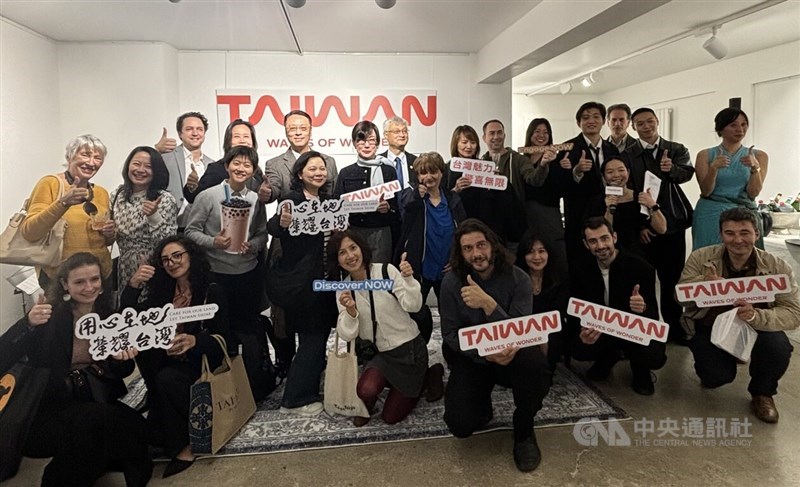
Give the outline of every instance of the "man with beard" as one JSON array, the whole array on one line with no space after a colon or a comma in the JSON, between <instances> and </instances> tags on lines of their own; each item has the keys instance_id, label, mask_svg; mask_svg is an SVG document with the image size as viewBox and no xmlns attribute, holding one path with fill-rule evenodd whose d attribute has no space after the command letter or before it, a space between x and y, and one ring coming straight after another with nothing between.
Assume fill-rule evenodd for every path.
<instances>
[{"instance_id":1,"label":"man with beard","mask_svg":"<svg viewBox=\"0 0 800 487\"><path fill-rule=\"evenodd\" d=\"M541 455L534 432L534 416L539 411L552 381L545 355L538 346L524 348L510 347L501 352L481 357L476 350L460 350L458 334L459 329L530 314L532 306L531 280L526 273L512 264L513 258L486 224L476 219L466 219L456 230L450 259L451 271L445 274L441 287L440 313L443 342L443 354L451 371L445 394L444 420L453 435L464 439L489 423L493 416L491 393L496 383L512 389L515 406L513 415L514 461L519 471L531 471L537 468L541 460Z\"/></svg>"},{"instance_id":2,"label":"man with beard","mask_svg":"<svg viewBox=\"0 0 800 487\"><path fill-rule=\"evenodd\" d=\"M591 217L583 224L584 244L596 261L581 266L581 279L571 281L572 296L594 303L657 320L659 315L655 295L655 271L648 263L632 254L615 248L617 237L611 224L602 217ZM647 345L638 344L584 327L578 334L579 324L577 318L570 317L572 340L571 354L574 359L595 362L587 372L587 377L594 381L604 380L610 373L612 368L620 358L621 350L629 360L632 373L632 389L640 395L653 395L654 387L651 370L660 369L666 363L665 344L654 340Z\"/></svg>"}]
</instances>

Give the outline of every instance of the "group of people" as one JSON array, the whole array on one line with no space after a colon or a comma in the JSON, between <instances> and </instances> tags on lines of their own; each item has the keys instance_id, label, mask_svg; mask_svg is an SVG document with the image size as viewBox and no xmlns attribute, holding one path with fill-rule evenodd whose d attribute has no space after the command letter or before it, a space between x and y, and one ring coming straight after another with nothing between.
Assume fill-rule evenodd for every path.
<instances>
[{"instance_id":1,"label":"group of people","mask_svg":"<svg viewBox=\"0 0 800 487\"><path fill-rule=\"evenodd\" d=\"M644 346L582 327L565 313L571 296L669 323L671 340L689 344L702 385L713 388L734 380L737 360L710 344L713 319L731 306L699 309L677 302L673 290L679 282L784 273L792 277L792 292L760 305L737 302L738 314L758 332L750 367L754 414L768 423L779 418L772 398L793 350L783 331L800 325L800 294L789 265L756 247L764 235L753 203L767 174L768 154L742 145L748 126L747 114L733 107L721 111L714 120L721 145L698 152L695 167L685 146L661 138L653 109L587 102L575 113L580 135L556 147L549 121L535 118L526 129L526 155L505 146L505 127L498 119L482 126L482 137L468 124L453 130L450 157L492 161L496 173L507 178L506 190L473 187L473 175L453 170L439 153L410 154L408 123L397 116L382 124L389 149L380 154L381 130L369 120L357 123L351 133L358 160L338 171L334 158L310 149L313 119L298 109L283 117L289 150L260 166L254 126L237 118L225 130L223 159L215 162L202 152L208 120L196 111L179 116L176 127L181 144L164 134L154 147L133 148L122 168L123 183L111 193L91 181L105 161L106 147L93 135L78 136L67 145L65 171L42 178L33 190L28 215L19 230L27 240L41 239L61 218L67 221L62 266L41 269L40 280L48 295L0 339L0 370L5 371L22 356L51 371L50 382L26 444L26 455L54 457L45 470L43 485L87 485L108 469L123 470L129 485L145 485L153 470L146 445L158 445L171 460L163 476L179 474L194 462L188 432L190 386L199 378L203 355L214 368L224 353L212 335L223 336L231 353L241 352L255 400L262 399L276 387L267 339L272 343L278 375L285 379L281 411L308 417L322 412L320 385L331 328L345 340L366 343L357 391L371 415L384 388L390 390L380 415L387 424L403 421L423 396L430 402L445 398L444 420L454 436L467 437L492 419L491 391L496 383L511 388L515 400L513 461L522 472L536 469L542 457L532 427L559 361L586 360L593 362L585 375L596 382L607 378L618 361L628 359L635 393L654 394L653 373L667 362L665 343L654 341ZM170 349L129 350L97 363L88 355L88 343L72 332L77 319L90 311L105 317L118 308L150 309L170 303L177 308L213 303L219 307L213 319L179 325ZM555 310L564 318L563 332L551 334L545 347L511 348L484 357L459 347L458 331L465 327ZM402 189L391 198L381 197L374 211L350 214L347 230L293 234L291 207L332 198L396 180ZM392 279L393 291L312 292L313 280ZM427 349L434 325L425 303L431 290L438 297L444 356L450 377L444 389L444 364L430 364ZM147 418L118 402L135 361L148 389ZM243 240L224 220L219 204L239 200L233 207L249 208ZM702 198L693 209L680 187L696 174ZM694 251L686 263L685 230L692 227ZM105 394L88 387L87 378L102 377ZM113 265L108 246L118 243L120 256ZM266 204L275 201L278 210L268 219ZM353 424L363 427L371 417L354 417ZM607 121L612 134L606 141L600 134ZM630 123L640 138L627 134ZM260 314L270 307L270 320Z\"/></svg>"}]
</instances>

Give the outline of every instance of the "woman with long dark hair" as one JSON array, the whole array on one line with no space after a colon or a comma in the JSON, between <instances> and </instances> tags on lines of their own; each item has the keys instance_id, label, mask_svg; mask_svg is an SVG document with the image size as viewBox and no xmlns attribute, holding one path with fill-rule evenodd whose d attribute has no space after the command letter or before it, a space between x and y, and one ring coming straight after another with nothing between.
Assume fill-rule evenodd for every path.
<instances>
[{"instance_id":1,"label":"woman with long dark hair","mask_svg":"<svg viewBox=\"0 0 800 487\"><path fill-rule=\"evenodd\" d=\"M171 236L159 242L153 251L148 263L139 266L121 295L121 306L143 310L172 303L175 308L217 303L219 308L212 319L179 324L175 336L169 349L152 348L139 353L136 361L147 386L149 410L148 422L157 434L166 454L172 459L164 471L164 478L178 473L191 466L195 458L189 445L188 422L191 385L200 377L202 355L208 356L212 370L221 362L223 355L220 345L211 335L215 334L227 339L228 331L227 305L224 291L211 281L210 267L204 250L193 241L181 236ZM147 298L138 304L140 293L146 285L148 291Z\"/></svg>"},{"instance_id":2,"label":"woman with long dark hair","mask_svg":"<svg viewBox=\"0 0 800 487\"><path fill-rule=\"evenodd\" d=\"M408 416L417 403L422 392L428 368L428 355L425 342L415 322L408 314L419 311L423 303L419 282L414 279L412 266L403 258L399 264L399 269L390 264L372 263L370 246L358 233L348 230L334 233L327 247L327 255L330 277L344 280L391 279L395 282L392 291L362 291L337 293L339 314L337 328L340 337L348 341L358 338L372 342L375 354L368 359L357 386L357 393L370 412L375 405L379 395L386 387L390 388L382 413L383 420L388 424L394 424ZM362 426L369 421L370 417L353 417L354 426Z\"/></svg>"},{"instance_id":3,"label":"woman with long dark hair","mask_svg":"<svg viewBox=\"0 0 800 487\"><path fill-rule=\"evenodd\" d=\"M120 252L117 270L117 289L123 290L143 259L149 257L157 242L168 236L175 234L177 229L176 221L178 208L173 196L167 191L169 173L161 155L153 147L141 146L133 149L126 159L122 170L123 184L110 193L111 214L117 228L117 242Z\"/></svg>"},{"instance_id":4,"label":"woman with long dark hair","mask_svg":"<svg viewBox=\"0 0 800 487\"><path fill-rule=\"evenodd\" d=\"M104 293L105 285L100 258L85 252L71 255L58 269L44 299L40 299L27 315L0 337L0 374L4 374L21 358L27 356L29 365L49 370L49 380L37 409L24 445L23 455L39 458L53 457L45 468L41 486L92 486L106 471L123 470L127 486L145 486L151 477L153 465L148 455L145 421L137 412L116 400L127 392L123 379L133 372L136 350L127 350L100 361L93 360L89 351L89 341L75 336L75 326L79 319L88 313L95 313L103 320L112 313L111 295Z\"/></svg>"}]
</instances>

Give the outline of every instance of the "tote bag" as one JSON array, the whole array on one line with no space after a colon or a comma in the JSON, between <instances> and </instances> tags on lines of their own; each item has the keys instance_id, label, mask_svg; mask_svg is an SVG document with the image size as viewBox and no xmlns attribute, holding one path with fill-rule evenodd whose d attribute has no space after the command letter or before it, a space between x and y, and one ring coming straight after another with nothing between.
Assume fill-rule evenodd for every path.
<instances>
[{"instance_id":1,"label":"tote bag","mask_svg":"<svg viewBox=\"0 0 800 487\"><path fill-rule=\"evenodd\" d=\"M327 413L348 416L370 417L370 415L362 400L358 397L356 390L358 379L358 371L356 354L352 351L352 343L349 343L344 353L340 353L338 349L339 338L337 331L333 349L328 352L327 363L325 372L324 395L324 408Z\"/></svg>"},{"instance_id":2,"label":"tote bag","mask_svg":"<svg viewBox=\"0 0 800 487\"><path fill-rule=\"evenodd\" d=\"M218 335L211 335L219 342L224 354L224 361L214 372L210 370L207 356L203 355L201 377L191 386L190 399L189 433L192 452L198 454L215 454L243 427L256 411L256 408L241 355L230 359L224 339Z\"/></svg>"},{"instance_id":3,"label":"tote bag","mask_svg":"<svg viewBox=\"0 0 800 487\"><path fill-rule=\"evenodd\" d=\"M12 216L7 226L0 236L0 263L20 265L54 267L61 264L64 235L66 230L66 220L63 218L59 220L42 239L32 242L25 239L20 232L19 228L27 216L30 198L23 203L23 208ZM55 176L59 182L59 199L64 193L64 183L61 178Z\"/></svg>"}]
</instances>

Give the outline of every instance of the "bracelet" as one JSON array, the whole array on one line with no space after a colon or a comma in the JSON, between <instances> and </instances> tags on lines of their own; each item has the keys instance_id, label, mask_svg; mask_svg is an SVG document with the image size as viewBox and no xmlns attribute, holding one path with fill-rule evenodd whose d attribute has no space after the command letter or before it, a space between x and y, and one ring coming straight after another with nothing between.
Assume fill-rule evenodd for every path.
<instances>
[{"instance_id":1,"label":"bracelet","mask_svg":"<svg viewBox=\"0 0 800 487\"><path fill-rule=\"evenodd\" d=\"M750 171L751 175L754 174L756 174L760 172L760 166L753 166Z\"/></svg>"},{"instance_id":2,"label":"bracelet","mask_svg":"<svg viewBox=\"0 0 800 487\"><path fill-rule=\"evenodd\" d=\"M744 320L748 323L753 323L757 315L757 313L755 309L753 309L753 314L751 318Z\"/></svg>"}]
</instances>

